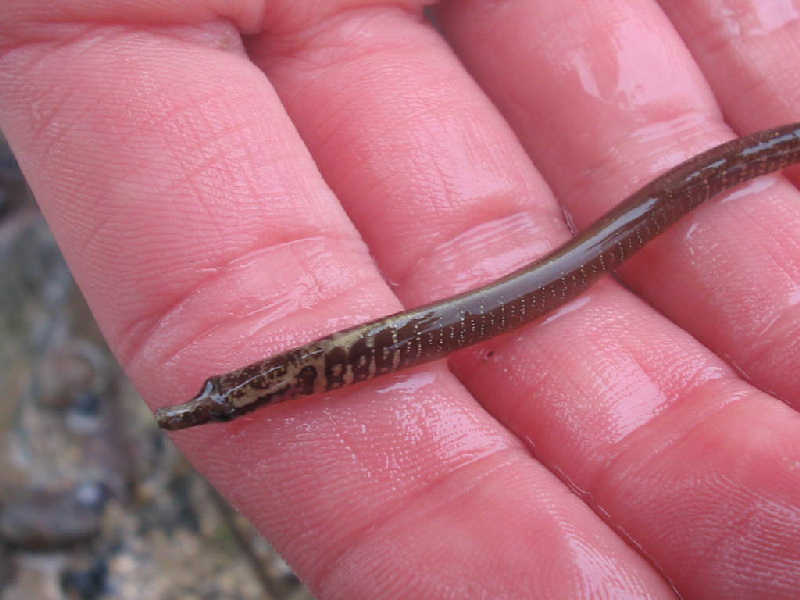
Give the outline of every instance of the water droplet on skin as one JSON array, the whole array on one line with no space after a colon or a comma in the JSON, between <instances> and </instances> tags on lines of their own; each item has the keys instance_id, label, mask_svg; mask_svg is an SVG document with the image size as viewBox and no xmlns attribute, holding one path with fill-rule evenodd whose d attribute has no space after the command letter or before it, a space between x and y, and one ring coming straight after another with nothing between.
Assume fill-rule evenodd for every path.
<instances>
[{"instance_id":1,"label":"water droplet on skin","mask_svg":"<svg viewBox=\"0 0 800 600\"><path fill-rule=\"evenodd\" d=\"M435 379L435 375L430 372L420 372L405 377L387 386L384 386L376 389L376 393L381 394L385 394L398 392L405 393L415 393L424 387L433 383Z\"/></svg>"},{"instance_id":2,"label":"water droplet on skin","mask_svg":"<svg viewBox=\"0 0 800 600\"><path fill-rule=\"evenodd\" d=\"M799 286L789 294L787 301L788 305L792 306L796 305L800 303L800 286Z\"/></svg>"},{"instance_id":3,"label":"water droplet on skin","mask_svg":"<svg viewBox=\"0 0 800 600\"><path fill-rule=\"evenodd\" d=\"M717 201L721 204L725 204L753 194L758 194L771 187L775 184L777 180L775 176L763 176L743 185L726 194L721 195Z\"/></svg>"},{"instance_id":4,"label":"water droplet on skin","mask_svg":"<svg viewBox=\"0 0 800 600\"><path fill-rule=\"evenodd\" d=\"M719 8L718 13L723 30L722 35L727 38L733 38L737 39L774 34L778 30L798 20L800 14L793 0L772 0L768 2L758 2L746 3L746 9L742 10L737 3Z\"/></svg>"},{"instance_id":5,"label":"water droplet on skin","mask_svg":"<svg viewBox=\"0 0 800 600\"><path fill-rule=\"evenodd\" d=\"M692 222L686 231L684 236L685 246L688 250L690 255L694 256L695 252L692 242L692 238L699 228L698 222Z\"/></svg>"},{"instance_id":6,"label":"water droplet on skin","mask_svg":"<svg viewBox=\"0 0 800 600\"><path fill-rule=\"evenodd\" d=\"M545 318L542 322L542 326L546 325L564 316L581 308L590 302L590 295L587 293L568 303Z\"/></svg>"}]
</instances>

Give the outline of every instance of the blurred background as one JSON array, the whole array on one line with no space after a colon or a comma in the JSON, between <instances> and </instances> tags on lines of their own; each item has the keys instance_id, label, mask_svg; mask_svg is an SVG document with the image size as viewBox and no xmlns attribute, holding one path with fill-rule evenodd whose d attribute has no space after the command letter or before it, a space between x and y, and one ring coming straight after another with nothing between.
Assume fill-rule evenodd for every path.
<instances>
[{"instance_id":1,"label":"blurred background","mask_svg":"<svg viewBox=\"0 0 800 600\"><path fill-rule=\"evenodd\" d=\"M152 416L110 354L78 290L4 140L0 136L0 600L99 599L311 599L310 595L272 548L196 474L154 424Z\"/></svg>"}]
</instances>

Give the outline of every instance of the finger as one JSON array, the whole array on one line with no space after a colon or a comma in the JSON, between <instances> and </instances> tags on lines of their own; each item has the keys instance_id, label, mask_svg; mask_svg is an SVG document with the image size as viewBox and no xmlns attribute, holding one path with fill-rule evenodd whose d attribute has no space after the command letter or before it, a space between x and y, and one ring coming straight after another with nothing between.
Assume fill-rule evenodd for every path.
<instances>
[{"instance_id":1,"label":"finger","mask_svg":"<svg viewBox=\"0 0 800 600\"><path fill-rule=\"evenodd\" d=\"M568 314L571 347L553 358L566 364L564 381L550 382L543 360L535 360L529 373L534 384L509 401L502 421L519 423L517 430L537 440L537 455L560 467L618 526L628 532L685 595L712 598L755 592L786 598L795 593L797 570L783 568L800 560L796 529L786 527L786 516L799 514L797 472L786 464L786 452L796 458L800 432L797 414L748 387L689 341L669 340L663 331L600 313L593 330L580 322L578 313ZM452 5L441 15L444 28L462 58L516 128L523 142L580 225L664 168L725 138L717 107L684 46L654 4L617 2L555 4L510 2L498 9L479 3ZM763 311L774 316L790 307L790 290L796 289L796 253L765 235L765 222L797 223L795 190L774 177L730 196L727 203L711 203L659 239L623 272L623 279L673 319L725 356L742 356L753 343ZM597 373L598 385L585 387L596 406L618 406L588 420L589 409L568 405L585 371ZM598 421L616 425L607 447L587 444L585 432ZM540 354L564 337L550 334L526 352L509 352L499 358L505 363ZM780 386L788 402L797 380L788 372L774 371L758 384ZM467 386L481 399L481 373L467 370ZM546 400L532 409L523 400L533 394ZM592 348L602 353L596 363L584 366ZM621 349L631 357L627 364L612 360ZM743 567L756 561L767 566L756 573ZM731 297L716 307L719 288ZM529 381L517 369L513 382ZM549 419L543 406L562 414ZM528 32L535 29L543 34L532 41ZM734 212L748 205L745 219Z\"/></svg>"},{"instance_id":2,"label":"finger","mask_svg":"<svg viewBox=\"0 0 800 600\"><path fill-rule=\"evenodd\" d=\"M680 34L711 87L728 121L739 131L751 131L772 123L789 122L798 118L797 106L800 99L800 84L798 80L796 56L800 53L800 21L796 2L760 2L752 0L737 2L722 0L692 0L688 1L660 0L660 5Z\"/></svg>"},{"instance_id":3,"label":"finger","mask_svg":"<svg viewBox=\"0 0 800 600\"><path fill-rule=\"evenodd\" d=\"M800 355L800 272L800 243L797 236L800 205L797 193L762 194L764 201L753 202L750 196L735 199L721 228L730 226L727 242L720 250L726 254L731 247L739 249L736 266L743 264L747 267L736 276L718 277L734 264L720 261L708 271L715 280L723 281L708 294L708 303L713 303L726 316L719 325L721 329L732 327L719 344L740 370L751 380L796 407L800 404L800 384L794 374ZM711 86L728 121L739 131L748 132L778 123L796 121L799 116L800 82L794 57L800 56L800 21L793 3L727 2L667 2L661 3L679 31ZM740 238L740 221L749 222L748 238ZM710 324L701 322L703 335ZM797 168L790 171L796 182Z\"/></svg>"},{"instance_id":4,"label":"finger","mask_svg":"<svg viewBox=\"0 0 800 600\"><path fill-rule=\"evenodd\" d=\"M527 19L505 28L506 37L486 29L486 22L517 13L514 2L504 12L483 10L473 3L473 11L450 10L444 20L458 49L521 134L526 147L580 227L666 168L699 151L730 137L713 97L683 43L653 3L636 4L615 1L592 7L591 14L606 13L594 27L581 16L570 21L584 36L562 36L562 29L552 25L572 15L586 15L582 1L544 9L524 9ZM721 201L709 203L649 247L620 272L627 284L748 377L754 384L794 406L800 401L800 381L792 375L800 357L798 330L800 266L800 244L795 233L800 227L800 202L794 190L777 176L756 181ZM753 100L761 123L749 122L752 129L775 125L775 119L796 120L798 113L762 113L763 100ZM548 27L537 45L515 44L522 31L534 24ZM794 48L781 37L775 37L773 52L785 57ZM536 80L508 75L525 70L538 73ZM765 79L781 79L781 72L763 73ZM496 68L497 56L503 56L507 69ZM565 135L565 129L580 125L575 135ZM735 82L737 70L731 67L729 79ZM479 32L490 32L472 46ZM728 93L743 96L733 88Z\"/></svg>"},{"instance_id":5,"label":"finger","mask_svg":"<svg viewBox=\"0 0 800 600\"><path fill-rule=\"evenodd\" d=\"M25 44L25 26L16 30L17 43L0 62L0 120L106 334L145 397L155 406L184 400L209 372L230 368L327 331L395 309L398 305L371 264L368 254L322 180L265 79L242 56L236 31L220 20L193 26L184 25L209 19L172 7L173 12L137 14L137 20L175 22L172 26L92 25L92 14L51 26L47 39ZM184 432L175 439L203 473L260 527L321 596L433 596L467 582L494 597L527 595L534 583L545 596L584 595L587 578L605 589L656 596L668 593L659 578L490 418L482 412L440 365L369 388L285 405L225 425ZM504 528L486 521L486 514L502 515ZM107 24L110 8L97 12Z\"/></svg>"}]
</instances>

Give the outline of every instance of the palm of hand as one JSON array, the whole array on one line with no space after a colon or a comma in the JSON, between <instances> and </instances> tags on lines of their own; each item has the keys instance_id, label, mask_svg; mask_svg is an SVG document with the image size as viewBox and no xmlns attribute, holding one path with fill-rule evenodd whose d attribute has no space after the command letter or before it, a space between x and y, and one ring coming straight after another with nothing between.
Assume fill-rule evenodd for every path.
<instances>
[{"instance_id":1,"label":"palm of hand","mask_svg":"<svg viewBox=\"0 0 800 600\"><path fill-rule=\"evenodd\" d=\"M797 22L752 7L736 21L738 36L712 2L663 3L671 22L652 3L460 3L440 9L441 26L459 58L416 14L376 3L345 11L336 1L306 11L306 3L241 4L236 14L219 14L211 5L61 7L43 43L27 25L38 5L17 0L0 16L13 34L0 39L0 121L109 340L148 402L161 406L185 400L205 377L351 324L479 285L532 259L568 236L556 197L582 225L662 169L729 136L718 115L743 131L797 119L798 78L779 77ZM490 597L673 596L671 584L686 597L791 596L800 582L800 455L798 311L800 205L794 187L772 176L704 209L658 241L619 274L624 285L607 280L545 322L440 363L341 393L278 406L233 423L183 432L175 438L190 458L277 546L321 597Z\"/></svg>"}]
</instances>

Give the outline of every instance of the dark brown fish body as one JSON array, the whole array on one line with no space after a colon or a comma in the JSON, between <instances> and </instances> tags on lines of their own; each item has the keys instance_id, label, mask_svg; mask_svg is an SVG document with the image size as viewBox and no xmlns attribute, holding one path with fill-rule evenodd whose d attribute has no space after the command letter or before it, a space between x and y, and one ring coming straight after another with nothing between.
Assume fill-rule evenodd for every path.
<instances>
[{"instance_id":1,"label":"dark brown fish body","mask_svg":"<svg viewBox=\"0 0 800 600\"><path fill-rule=\"evenodd\" d=\"M545 257L485 287L344 330L232 372L209 378L199 396L185 404L157 411L156 420L164 429L179 429L211 421L226 421L252 409L298 396L327 391L443 357L452 352L513 329L539 317L574 298L600 276L613 269L687 213L713 195L758 176L781 169L800 160L800 123L761 132L723 144L684 162L639 190L580 234Z\"/></svg>"}]
</instances>

